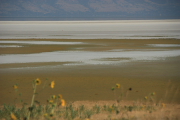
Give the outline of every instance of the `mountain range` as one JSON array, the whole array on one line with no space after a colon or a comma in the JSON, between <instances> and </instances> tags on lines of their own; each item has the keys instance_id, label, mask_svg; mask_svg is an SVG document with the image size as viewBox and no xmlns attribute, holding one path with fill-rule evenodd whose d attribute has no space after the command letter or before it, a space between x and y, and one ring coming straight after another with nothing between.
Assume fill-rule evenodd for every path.
<instances>
[{"instance_id":1,"label":"mountain range","mask_svg":"<svg viewBox=\"0 0 180 120\"><path fill-rule=\"evenodd\" d=\"M84 18L82 17L91 18L104 18L102 17L109 18L141 18L146 19L150 18L155 19L161 18L172 19L179 19L180 17L180 0L0 0L0 18L9 17L79 17Z\"/></svg>"}]
</instances>

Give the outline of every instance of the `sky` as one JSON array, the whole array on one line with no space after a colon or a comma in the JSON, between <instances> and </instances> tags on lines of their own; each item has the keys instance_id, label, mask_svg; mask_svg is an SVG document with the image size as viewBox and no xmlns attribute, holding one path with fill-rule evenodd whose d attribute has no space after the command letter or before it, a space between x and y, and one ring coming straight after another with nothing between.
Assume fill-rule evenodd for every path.
<instances>
[{"instance_id":1,"label":"sky","mask_svg":"<svg viewBox=\"0 0 180 120\"><path fill-rule=\"evenodd\" d=\"M9 20L22 19L26 20L27 18L32 19L32 18L37 19L38 18L55 19L180 19L180 0L0 0L0 20Z\"/></svg>"}]
</instances>

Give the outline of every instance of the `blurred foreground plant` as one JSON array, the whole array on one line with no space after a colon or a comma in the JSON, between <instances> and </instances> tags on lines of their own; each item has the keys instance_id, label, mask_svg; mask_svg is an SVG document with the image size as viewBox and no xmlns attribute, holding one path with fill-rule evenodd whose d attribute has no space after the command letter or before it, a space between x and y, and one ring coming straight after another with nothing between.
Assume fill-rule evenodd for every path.
<instances>
[{"instance_id":1,"label":"blurred foreground plant","mask_svg":"<svg viewBox=\"0 0 180 120\"><path fill-rule=\"evenodd\" d=\"M57 95L51 95L47 101L47 104L43 105L40 104L40 102L36 101L35 98L37 94L37 89L38 85L41 85L42 81L38 78L33 81L33 95L31 101L30 107L29 107L25 104L23 104L22 108L18 107L14 105L4 105L4 106L0 108L0 119L15 120L27 120L32 119L53 120L57 119L66 120L91 120L91 118L99 116L103 115L108 117L103 119L108 120L128 120L149 119L148 117L144 118L140 118L137 116L132 116L133 112L138 112L138 111L144 114L144 115L141 116L145 116L144 112L145 113L148 113L147 116L159 110L159 112L163 108L167 108L165 103L158 104L154 101L156 101L156 93L154 92L150 93L149 95L145 96L143 100L138 103L138 101L134 102L130 105L131 104L123 104L123 102L120 103L122 104L116 104L123 100L123 98L127 96L128 91L130 91L133 89L129 88L124 94L122 87L122 85L118 84L117 84L111 89L114 93L115 99L116 99L116 103L112 102L114 103L111 105L103 104L105 105L100 105L96 104L93 106L87 107L87 106L83 104L77 105L73 103L69 103L68 105L61 94ZM49 84L51 88L55 88L55 82L53 81ZM17 84L13 86L16 91L20 88L18 86ZM174 118L173 116L168 116L169 119ZM43 88L45 87L46 83L45 81ZM162 118L158 118L161 119L165 119L163 116ZM115 96L118 95L117 97Z\"/></svg>"},{"instance_id":2,"label":"blurred foreground plant","mask_svg":"<svg viewBox=\"0 0 180 120\"><path fill-rule=\"evenodd\" d=\"M111 89L114 93L114 96L117 103L120 103L126 96L127 98L128 92L132 90L132 88L130 88L126 91L124 93L123 88L121 85L122 84L117 83L114 88L113 86ZM118 89L119 89L119 90L118 91ZM117 97L117 95L118 95L118 96Z\"/></svg>"},{"instance_id":3,"label":"blurred foreground plant","mask_svg":"<svg viewBox=\"0 0 180 120\"><path fill-rule=\"evenodd\" d=\"M33 109L34 102L35 96L37 93L36 94L37 85L40 85L41 83L41 81L38 77L37 79L33 81L32 86L33 84L33 94L30 107L29 106L29 111L27 116L27 120L29 120L31 113Z\"/></svg>"}]
</instances>

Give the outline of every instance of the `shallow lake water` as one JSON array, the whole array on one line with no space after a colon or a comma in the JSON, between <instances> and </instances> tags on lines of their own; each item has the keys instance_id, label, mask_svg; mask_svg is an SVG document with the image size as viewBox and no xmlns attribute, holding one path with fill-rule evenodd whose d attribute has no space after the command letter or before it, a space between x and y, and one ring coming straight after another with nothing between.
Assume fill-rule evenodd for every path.
<instances>
[{"instance_id":1,"label":"shallow lake water","mask_svg":"<svg viewBox=\"0 0 180 120\"><path fill-rule=\"evenodd\" d=\"M74 65L93 64L119 64L123 62L128 62L136 60L159 60L164 59L167 57L171 57L180 56L180 50L176 50L160 51L124 51L122 50L118 52L107 51L103 52L99 52L81 51L64 51L48 52L33 54L20 54L0 55L0 64L17 63L24 63L43 62L73 62Z\"/></svg>"},{"instance_id":2,"label":"shallow lake water","mask_svg":"<svg viewBox=\"0 0 180 120\"><path fill-rule=\"evenodd\" d=\"M117 20L115 21L0 21L0 48L24 47L23 44L48 45L67 45L82 44L86 44L86 42L71 42L43 41L33 41L27 40L30 39L60 39L152 39L157 38L155 39L169 38L180 39L180 20L124 20ZM4 54L0 55L0 64L19 63L45 62L72 62L79 65L84 64L118 64L124 62L129 62L135 60L156 60L163 59L167 57L174 57L180 55L180 50L164 49L166 50L158 50L158 47L166 47L164 48L173 47L180 47L180 44L148 44L145 46L153 47L157 47L157 50L133 50L113 49L109 51L102 51L104 52L96 51L97 52L89 51L78 51L77 49L74 51L61 51L45 52L33 54ZM17 41L20 39L27 39L23 41ZM6 40L8 39L17 39L15 40Z\"/></svg>"},{"instance_id":3,"label":"shallow lake water","mask_svg":"<svg viewBox=\"0 0 180 120\"><path fill-rule=\"evenodd\" d=\"M11 43L16 44L29 44L44 45L68 45L81 44L85 44L82 42L63 42L49 41L27 41L29 40L25 41L13 41L1 40L0 43L11 44Z\"/></svg>"}]
</instances>

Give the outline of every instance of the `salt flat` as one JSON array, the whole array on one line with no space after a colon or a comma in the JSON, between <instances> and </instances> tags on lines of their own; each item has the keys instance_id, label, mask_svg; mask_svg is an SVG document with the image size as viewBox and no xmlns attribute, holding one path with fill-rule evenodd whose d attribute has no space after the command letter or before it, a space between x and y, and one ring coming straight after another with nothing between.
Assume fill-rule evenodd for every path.
<instances>
[{"instance_id":1,"label":"salt flat","mask_svg":"<svg viewBox=\"0 0 180 120\"><path fill-rule=\"evenodd\" d=\"M63 21L59 22L55 21L56 22L46 21L21 21L23 22L15 21L10 21L4 22L6 21L0 21L0 39L41 39L76 39L145 39L166 38L180 38L180 20L126 20L128 21L122 20L118 20L116 21Z\"/></svg>"}]
</instances>

